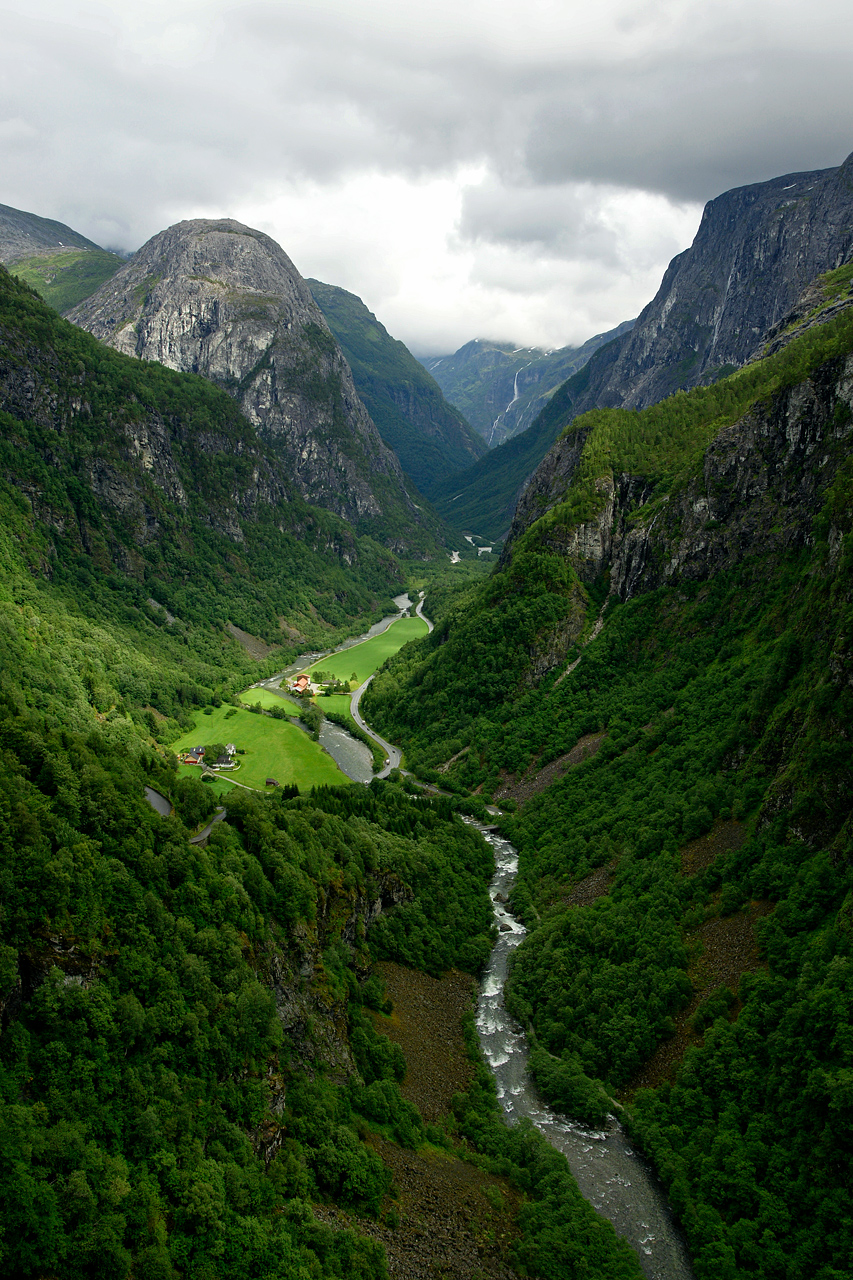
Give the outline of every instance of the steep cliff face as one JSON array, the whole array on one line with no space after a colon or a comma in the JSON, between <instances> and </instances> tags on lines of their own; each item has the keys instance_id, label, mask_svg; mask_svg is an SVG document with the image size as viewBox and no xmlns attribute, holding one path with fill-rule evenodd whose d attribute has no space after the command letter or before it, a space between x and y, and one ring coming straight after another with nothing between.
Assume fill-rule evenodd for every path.
<instances>
[{"instance_id":1,"label":"steep cliff face","mask_svg":"<svg viewBox=\"0 0 853 1280\"><path fill-rule=\"evenodd\" d=\"M720 376L746 364L795 317L793 313L816 277L850 262L853 255L853 160L851 156L839 168L785 176L727 192L708 203L693 245L671 262L657 294L630 329L597 350L552 396L533 423L517 437L507 441L435 495L436 507L446 519L460 520L495 537L503 536L510 523L513 504L550 446L573 419L596 407L644 408L677 391L715 382Z\"/></svg>"},{"instance_id":2,"label":"steep cliff face","mask_svg":"<svg viewBox=\"0 0 853 1280\"><path fill-rule=\"evenodd\" d=\"M789 312L813 278L848 261L853 253L853 155L837 168L789 175L729 191L708 203L692 246L671 262L656 296L639 317L631 333L620 338L617 359L594 366L582 400L575 405L575 413L593 406L645 407L678 389L700 385L748 361L768 331Z\"/></svg>"},{"instance_id":3,"label":"steep cliff face","mask_svg":"<svg viewBox=\"0 0 853 1280\"><path fill-rule=\"evenodd\" d=\"M422 524L421 512L408 493L397 458L385 445L357 395L348 366L308 288L285 253L271 238L231 220L196 220L177 224L151 239L119 273L69 315L70 319L119 351L181 371L198 373L230 392L267 446L286 461L294 484L304 498L355 523L376 529L387 516Z\"/></svg>"},{"instance_id":4,"label":"steep cliff face","mask_svg":"<svg viewBox=\"0 0 853 1280\"><path fill-rule=\"evenodd\" d=\"M541 533L541 546L566 558L580 579L588 584L607 581L610 595L624 600L667 584L702 581L756 557L768 566L814 544L813 527L829 489L853 451L853 354L821 364L809 379L753 406L739 421L716 434L693 473L682 478L667 497L655 497L652 479L626 473L601 475L594 484L600 501L594 518L575 524L558 520ZM521 500L502 563L510 564L515 545L544 513L564 501L577 474L588 432L579 430L560 440L537 471ZM845 529L831 524L828 533L831 567L839 553ZM554 649L556 666L566 645Z\"/></svg>"},{"instance_id":5,"label":"steep cliff face","mask_svg":"<svg viewBox=\"0 0 853 1280\"><path fill-rule=\"evenodd\" d=\"M145 592L162 601L192 578L198 592L172 600L171 612L187 621L214 615L274 644L291 625L302 638L311 634L313 622L326 618L338 627L346 616L372 612L402 578L394 556L371 538L358 536L346 521L303 501L284 457L263 441L230 396L210 383L121 356L50 311L39 298L0 267L0 476L6 487L2 522L8 529L25 512L17 534L32 571L50 578L58 565L74 566L83 552L101 574L117 570L138 581L153 573L158 586ZM430 533L422 528L421 554L429 553Z\"/></svg>"},{"instance_id":6,"label":"steep cliff face","mask_svg":"<svg viewBox=\"0 0 853 1280\"><path fill-rule=\"evenodd\" d=\"M611 590L622 599L674 581L700 581L736 566L747 557L761 556L768 564L813 545L813 522L820 511L828 488L853 447L853 355L822 367L813 378L756 407L737 424L720 432L705 452L700 473L652 513L645 515L642 501L632 503L629 478L622 477L620 518L611 520L615 543L612 557ZM842 530L831 526L828 538L833 557L839 549ZM633 528L626 511L633 505L637 523Z\"/></svg>"}]
</instances>

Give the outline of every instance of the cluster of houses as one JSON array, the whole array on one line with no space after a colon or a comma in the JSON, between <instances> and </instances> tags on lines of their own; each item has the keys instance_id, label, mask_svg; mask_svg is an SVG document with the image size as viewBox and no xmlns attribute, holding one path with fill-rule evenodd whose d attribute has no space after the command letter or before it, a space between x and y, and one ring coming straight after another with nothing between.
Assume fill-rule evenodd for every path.
<instances>
[{"instance_id":1,"label":"cluster of houses","mask_svg":"<svg viewBox=\"0 0 853 1280\"><path fill-rule=\"evenodd\" d=\"M226 744L224 751L214 762L206 760L206 752L203 746L193 748L182 756L182 763L192 765L206 765L210 768L219 770L226 769L232 769L236 767L237 747L233 744Z\"/></svg>"},{"instance_id":2,"label":"cluster of houses","mask_svg":"<svg viewBox=\"0 0 853 1280\"><path fill-rule=\"evenodd\" d=\"M313 682L306 673L299 674L290 684L289 690L292 694L298 696L306 692L311 695L317 695L325 691L346 691L352 687L348 682L338 680L328 673L316 672L317 680Z\"/></svg>"}]
</instances>

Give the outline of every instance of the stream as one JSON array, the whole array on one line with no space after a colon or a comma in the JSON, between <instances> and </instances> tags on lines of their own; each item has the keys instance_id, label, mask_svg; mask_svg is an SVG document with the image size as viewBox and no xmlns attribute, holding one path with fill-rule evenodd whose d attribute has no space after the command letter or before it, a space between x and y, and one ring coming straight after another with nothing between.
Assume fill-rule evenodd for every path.
<instances>
[{"instance_id":1,"label":"stream","mask_svg":"<svg viewBox=\"0 0 853 1280\"><path fill-rule=\"evenodd\" d=\"M552 1112L539 1098L526 1070L528 1053L525 1034L507 1011L502 997L511 955L527 932L504 905L515 879L519 858L513 846L494 832L479 827L494 850L496 869L490 888L496 923L500 931L482 981L475 1019L482 1050L495 1078L499 1101L510 1125L526 1116L555 1148L565 1155L582 1194L634 1249L647 1280L694 1280L686 1247L657 1177L645 1160L634 1151L621 1125L612 1115L604 1128L596 1131Z\"/></svg>"}]
</instances>

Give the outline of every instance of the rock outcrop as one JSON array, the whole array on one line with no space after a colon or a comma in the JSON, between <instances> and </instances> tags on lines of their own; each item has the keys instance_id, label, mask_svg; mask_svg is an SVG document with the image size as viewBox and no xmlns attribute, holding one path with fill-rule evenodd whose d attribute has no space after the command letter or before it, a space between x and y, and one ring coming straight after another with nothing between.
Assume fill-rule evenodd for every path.
<instances>
[{"instance_id":1,"label":"rock outcrop","mask_svg":"<svg viewBox=\"0 0 853 1280\"><path fill-rule=\"evenodd\" d=\"M821 508L826 490L853 446L853 355L826 362L812 377L751 408L736 424L721 430L705 451L700 472L645 511L654 485L644 477L625 474L602 476L596 483L602 502L593 519L574 525L557 522L542 535L542 545L566 557L581 580L590 583L608 576L610 593L623 600L677 581L701 581L735 566L750 556L771 560L811 545L814 520ZM578 466L586 434L578 430L559 441L533 477L519 505L503 563L511 561L514 541L544 513L565 498ZM841 531L829 530L830 548L840 545Z\"/></svg>"},{"instance_id":2,"label":"rock outcrop","mask_svg":"<svg viewBox=\"0 0 853 1280\"><path fill-rule=\"evenodd\" d=\"M707 203L692 247L671 261L655 298L642 312L630 333L619 339L615 359L592 358L590 382L574 412L595 406L648 407L676 390L700 385L748 362L765 335L787 315L807 286L820 274L848 262L853 254L853 155L837 168L789 175L732 190Z\"/></svg>"},{"instance_id":3,"label":"rock outcrop","mask_svg":"<svg viewBox=\"0 0 853 1280\"><path fill-rule=\"evenodd\" d=\"M295 487L307 501L335 512L357 526L377 527L390 509L417 524L422 522L418 506L409 495L398 460L383 442L357 395L348 365L305 283L283 250L269 237L231 220L199 220L179 223L149 240L123 269L69 315L70 319L119 351L178 370L200 374L231 393L268 448L286 460Z\"/></svg>"}]
</instances>

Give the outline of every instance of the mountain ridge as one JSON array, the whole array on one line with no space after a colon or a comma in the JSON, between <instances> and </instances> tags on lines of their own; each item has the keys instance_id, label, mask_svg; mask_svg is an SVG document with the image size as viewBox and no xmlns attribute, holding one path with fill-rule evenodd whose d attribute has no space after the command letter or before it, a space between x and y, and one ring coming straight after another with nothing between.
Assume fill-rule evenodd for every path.
<instances>
[{"instance_id":1,"label":"mountain ridge","mask_svg":"<svg viewBox=\"0 0 853 1280\"><path fill-rule=\"evenodd\" d=\"M572 419L596 407L644 408L673 393L707 383L753 359L771 328L782 322L804 290L820 273L839 268L853 256L853 155L836 168L786 176L728 191L708 203L692 246L671 261L656 296L643 310L630 331L597 350L583 368L563 384L511 450L504 444L434 495L438 510L448 518L495 538L507 534L515 501L549 447Z\"/></svg>"},{"instance_id":2,"label":"mountain ridge","mask_svg":"<svg viewBox=\"0 0 853 1280\"><path fill-rule=\"evenodd\" d=\"M449 356L425 357L420 361L437 381L452 403L470 416L470 420L492 449L514 437L530 426L558 386L584 365L597 350L630 328L635 321L626 321L607 332L593 336L580 346L548 350L474 339Z\"/></svg>"},{"instance_id":3,"label":"mountain ridge","mask_svg":"<svg viewBox=\"0 0 853 1280\"><path fill-rule=\"evenodd\" d=\"M435 485L485 454L486 446L459 411L445 399L438 384L400 341L392 338L359 297L341 288L310 279L306 282L347 358L359 394L386 443L395 451L403 468L422 492L430 497Z\"/></svg>"},{"instance_id":4,"label":"mountain ridge","mask_svg":"<svg viewBox=\"0 0 853 1280\"><path fill-rule=\"evenodd\" d=\"M365 532L373 532L397 551L408 550L407 530L421 530L415 537L434 544L439 524L408 489L395 454L385 445L358 397L348 365L301 275L273 239L230 219L185 221L156 235L96 292L67 317L119 351L181 371L200 373L230 393L267 444L289 464L294 485L305 499L335 512Z\"/></svg>"}]
</instances>

